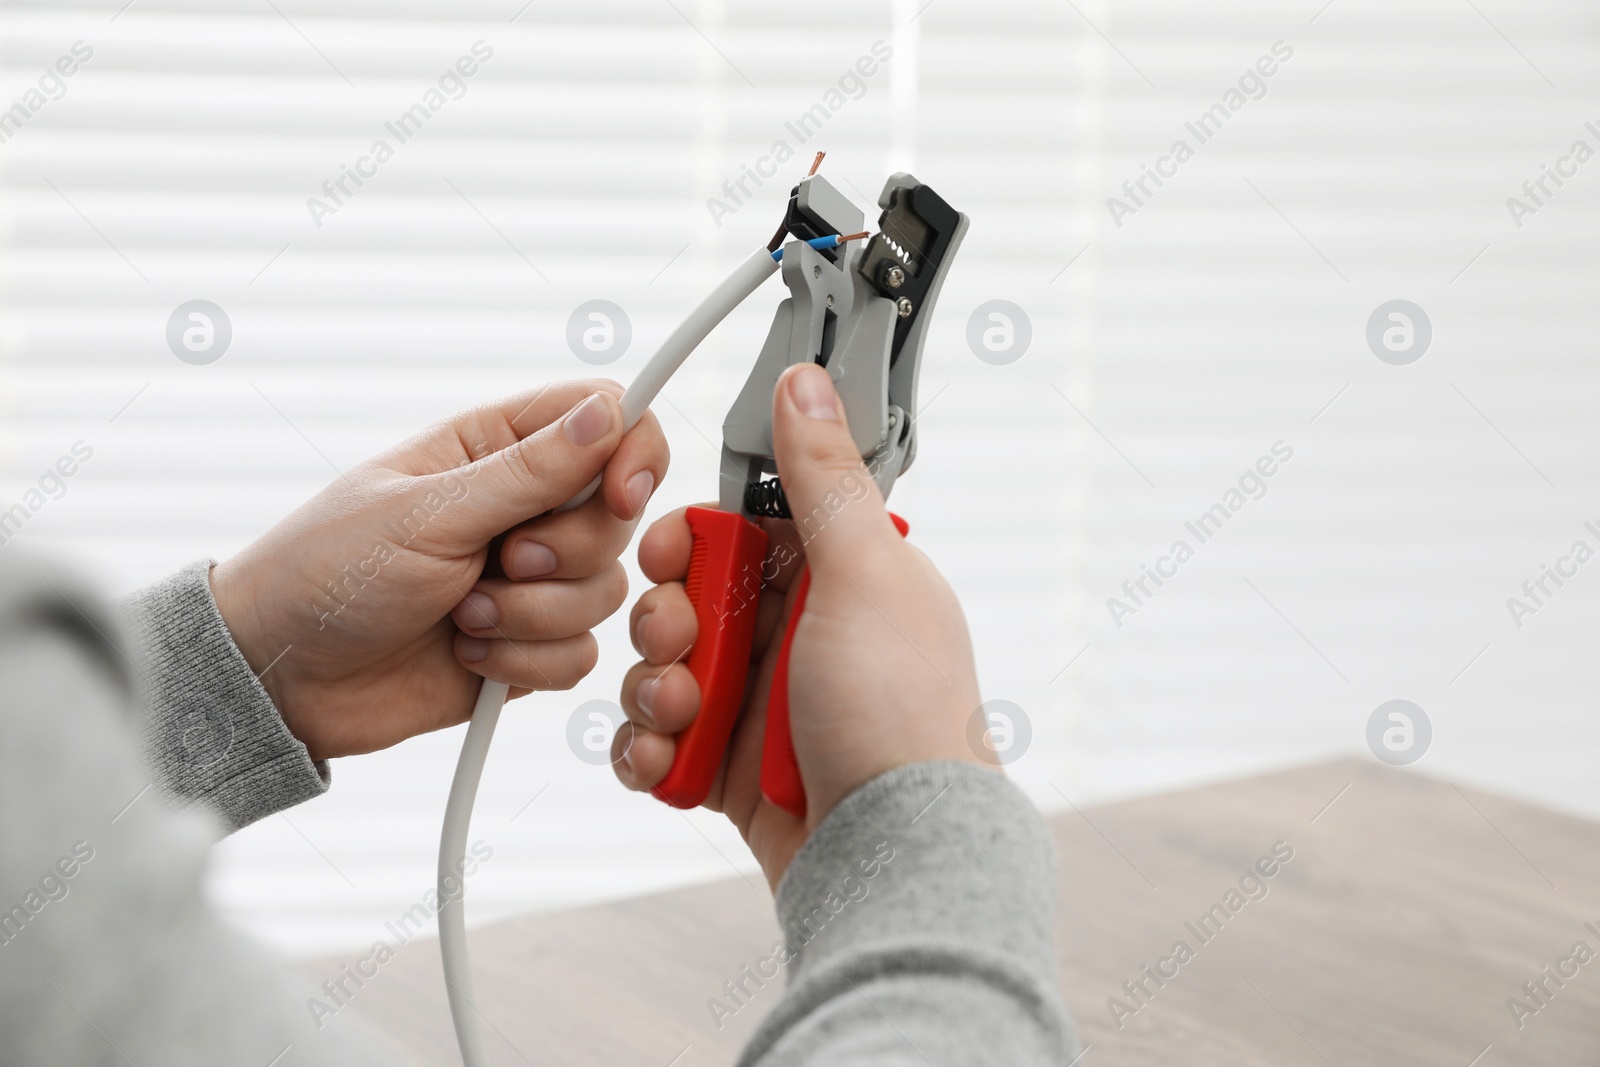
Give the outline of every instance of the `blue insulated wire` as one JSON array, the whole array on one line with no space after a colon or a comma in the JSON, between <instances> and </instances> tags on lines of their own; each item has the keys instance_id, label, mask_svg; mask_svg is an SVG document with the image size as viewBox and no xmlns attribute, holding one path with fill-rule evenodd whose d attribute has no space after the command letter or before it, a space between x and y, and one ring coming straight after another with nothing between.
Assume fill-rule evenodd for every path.
<instances>
[{"instance_id":1,"label":"blue insulated wire","mask_svg":"<svg viewBox=\"0 0 1600 1067\"><path fill-rule=\"evenodd\" d=\"M835 234L827 236L810 239L805 242L815 249L822 250L836 248L839 243L839 235ZM781 262L783 257L783 249L781 247L771 252L771 256L775 262Z\"/></svg>"}]
</instances>

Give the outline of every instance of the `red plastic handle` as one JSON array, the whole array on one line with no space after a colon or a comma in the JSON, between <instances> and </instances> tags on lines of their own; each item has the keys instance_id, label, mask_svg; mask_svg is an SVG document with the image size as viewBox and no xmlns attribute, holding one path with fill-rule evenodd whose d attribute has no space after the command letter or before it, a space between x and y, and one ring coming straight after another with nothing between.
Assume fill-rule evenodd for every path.
<instances>
[{"instance_id":1,"label":"red plastic handle","mask_svg":"<svg viewBox=\"0 0 1600 1067\"><path fill-rule=\"evenodd\" d=\"M761 793L769 801L803 820L808 806L792 741L788 692L789 662L797 624L803 613L811 582L809 567L805 567L798 578L799 584L791 614L786 623L769 693L760 779Z\"/></svg>"},{"instance_id":2,"label":"red plastic handle","mask_svg":"<svg viewBox=\"0 0 1600 1067\"><path fill-rule=\"evenodd\" d=\"M651 791L657 798L677 808L693 808L704 802L719 769L744 697L761 585L761 571L768 540L765 531L739 514L690 506L686 514L694 542L685 587L697 617L698 637L686 663L701 688L701 707L693 723L677 735L675 760L666 777Z\"/></svg>"},{"instance_id":3,"label":"red plastic handle","mask_svg":"<svg viewBox=\"0 0 1600 1067\"><path fill-rule=\"evenodd\" d=\"M762 794L769 801L799 818L805 818L807 802L794 750L790 725L789 694L789 666L791 649L798 621L803 613L811 582L810 570L806 568L801 573L792 613L787 621L769 693L760 782ZM890 518L903 538L910 528L904 519L891 513Z\"/></svg>"}]
</instances>

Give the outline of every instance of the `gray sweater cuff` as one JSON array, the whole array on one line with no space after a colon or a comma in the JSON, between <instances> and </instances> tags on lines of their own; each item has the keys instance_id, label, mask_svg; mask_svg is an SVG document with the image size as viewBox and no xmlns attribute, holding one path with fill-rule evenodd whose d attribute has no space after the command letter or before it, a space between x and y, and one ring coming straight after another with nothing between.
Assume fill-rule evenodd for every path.
<instances>
[{"instance_id":1,"label":"gray sweater cuff","mask_svg":"<svg viewBox=\"0 0 1600 1067\"><path fill-rule=\"evenodd\" d=\"M1047 827L1030 801L1004 775L969 762L911 764L879 776L848 795L814 832L796 856L780 884L775 905L793 963L789 971L793 985L837 957L857 954L871 942L942 942L958 950L974 949L1022 961L1053 986L1056 972L1053 932L1055 875L1054 854Z\"/></svg>"},{"instance_id":2,"label":"gray sweater cuff","mask_svg":"<svg viewBox=\"0 0 1600 1067\"><path fill-rule=\"evenodd\" d=\"M971 763L923 763L889 771L856 790L823 820L796 856L779 887L777 907L786 942L777 964L788 968L789 990L760 1025L739 1060L742 1067L794 1067L921 1062L933 1048L948 1062L1044 1067L1071 1062L1078 1046L1056 982L1053 929L1055 866L1048 831L1033 805L1003 775ZM756 983L772 969L770 958L743 980Z\"/></svg>"},{"instance_id":3,"label":"gray sweater cuff","mask_svg":"<svg viewBox=\"0 0 1600 1067\"><path fill-rule=\"evenodd\" d=\"M294 738L231 636L212 596L209 580L212 561L203 560L126 598L121 605L134 636L143 671L141 725L146 759L161 787L180 801L204 806L219 815L230 832L327 791L329 778L327 764L312 761L304 745Z\"/></svg>"}]
</instances>

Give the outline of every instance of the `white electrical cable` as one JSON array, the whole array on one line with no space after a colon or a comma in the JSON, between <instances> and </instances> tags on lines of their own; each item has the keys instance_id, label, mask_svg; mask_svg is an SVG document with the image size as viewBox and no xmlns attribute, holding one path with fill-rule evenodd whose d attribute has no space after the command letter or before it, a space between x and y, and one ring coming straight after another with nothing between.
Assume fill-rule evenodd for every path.
<instances>
[{"instance_id":1,"label":"white electrical cable","mask_svg":"<svg viewBox=\"0 0 1600 1067\"><path fill-rule=\"evenodd\" d=\"M507 684L484 680L474 709L448 798L441 838L438 865L438 917L444 977L464 1067L488 1067L489 1061L474 999L464 919L464 863L471 813L492 737L508 692ZM672 332L625 391L621 400L625 430L631 430L686 358L729 313L756 290L780 266L769 250L763 247L750 255ZM588 501L601 484L598 477L557 511L569 510Z\"/></svg>"},{"instance_id":2,"label":"white electrical cable","mask_svg":"<svg viewBox=\"0 0 1600 1067\"><path fill-rule=\"evenodd\" d=\"M471 813L492 737L509 690L506 684L485 679L482 684L468 728L448 798L441 837L438 867L438 919L443 967L449 1003L464 1064L468 1067L487 1067L489 1061L477 1015L464 922L464 863Z\"/></svg>"},{"instance_id":3,"label":"white electrical cable","mask_svg":"<svg viewBox=\"0 0 1600 1067\"><path fill-rule=\"evenodd\" d=\"M734 308L755 291L764 280L778 269L779 263L767 249L759 249L739 265L669 336L625 390L621 402L624 418L624 432L631 430L667 382L697 346ZM572 499L555 510L566 511L586 503L601 484L598 476Z\"/></svg>"}]
</instances>

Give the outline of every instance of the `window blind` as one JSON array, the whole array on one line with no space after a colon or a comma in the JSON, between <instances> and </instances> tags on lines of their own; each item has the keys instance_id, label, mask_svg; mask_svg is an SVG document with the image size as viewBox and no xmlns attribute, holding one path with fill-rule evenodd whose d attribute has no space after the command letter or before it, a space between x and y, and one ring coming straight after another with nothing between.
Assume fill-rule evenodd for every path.
<instances>
[{"instance_id":1,"label":"window blind","mask_svg":"<svg viewBox=\"0 0 1600 1067\"><path fill-rule=\"evenodd\" d=\"M1083 0L1067 5L951 0L775 5L682 0L256 3L86 2L0 6L0 105L26 103L0 143L4 500L40 499L2 549L51 552L124 591L200 556L226 557L348 466L456 409L551 378L594 373L566 344L567 319L586 301L610 300L629 317L631 346L601 371L625 381L689 306L771 228L794 176L823 148L827 173L868 212L886 174L909 168L974 220L927 343L919 456L894 501L965 602L987 698L1005 703L1010 773L1044 807L1062 807L1364 749L1367 718L1386 699L1411 699L1431 717L1433 746L1420 765L1579 810L1600 810L1586 762L1595 593L1581 570L1516 628L1504 603L1594 520L1590 244L1600 168L1580 169L1516 227L1505 202L1586 134L1583 96L1595 68L1593 14L1581 3L1274 4ZM631 654L620 617L601 627L602 666L576 690L513 704L487 770L472 834L494 849L468 886L473 921L733 874L764 890L742 843L715 815L675 812L628 793L567 749L566 720L585 701L613 698ZM334 792L221 845L210 888L230 917L291 952L367 944L426 890L459 730L337 765ZM647 519L713 491L719 424L778 299L775 289L748 303L705 344L657 404L675 459ZM1367 343L1368 318L1401 298L1425 310L1433 337L1416 363L1384 363ZM214 363L184 362L168 321L197 299L221 308L231 337ZM93 452L57 485L39 481L76 448ZM1239 488L1280 441L1293 455ZM1186 530L1220 503L1203 542Z\"/></svg>"}]
</instances>

